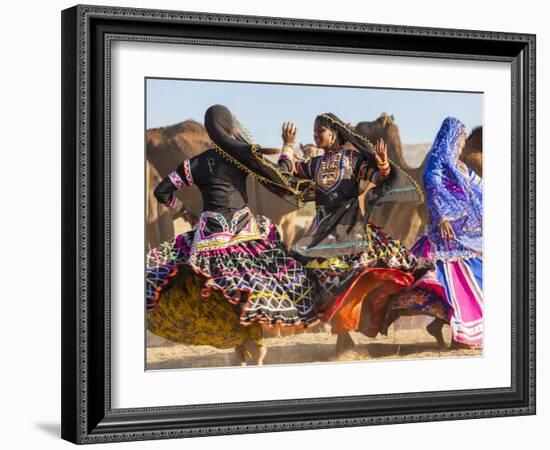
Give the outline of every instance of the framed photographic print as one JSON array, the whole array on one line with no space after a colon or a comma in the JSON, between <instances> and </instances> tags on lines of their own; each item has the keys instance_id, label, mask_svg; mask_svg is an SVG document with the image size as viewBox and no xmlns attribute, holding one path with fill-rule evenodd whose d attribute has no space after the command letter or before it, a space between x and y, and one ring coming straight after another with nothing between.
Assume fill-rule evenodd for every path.
<instances>
[{"instance_id":1,"label":"framed photographic print","mask_svg":"<svg viewBox=\"0 0 550 450\"><path fill-rule=\"evenodd\" d=\"M76 6L62 12L62 206L63 210L62 331L62 437L75 444L535 414L535 35L91 6Z\"/></svg>"}]
</instances>

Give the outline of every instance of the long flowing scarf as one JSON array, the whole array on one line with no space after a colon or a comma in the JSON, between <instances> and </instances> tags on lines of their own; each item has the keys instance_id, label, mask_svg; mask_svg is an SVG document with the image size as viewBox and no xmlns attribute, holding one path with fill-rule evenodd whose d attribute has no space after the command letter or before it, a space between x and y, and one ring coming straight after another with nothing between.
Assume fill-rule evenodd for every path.
<instances>
[{"instance_id":1,"label":"long flowing scarf","mask_svg":"<svg viewBox=\"0 0 550 450\"><path fill-rule=\"evenodd\" d=\"M311 180L303 180L281 171L279 167L262 156L261 147L253 143L245 128L232 114L228 108L222 105L213 105L206 111L204 121L206 130L214 145L214 149L227 160L255 178L270 191L293 204L300 206L305 201L311 200L313 195L313 185ZM235 127L239 131L238 136L233 136L232 131Z\"/></svg>"}]
</instances>

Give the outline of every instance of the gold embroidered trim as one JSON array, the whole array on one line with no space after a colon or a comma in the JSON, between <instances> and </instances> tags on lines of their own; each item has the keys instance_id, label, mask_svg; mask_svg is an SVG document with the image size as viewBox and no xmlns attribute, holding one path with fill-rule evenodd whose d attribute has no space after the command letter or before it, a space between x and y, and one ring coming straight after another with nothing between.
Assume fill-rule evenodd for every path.
<instances>
[{"instance_id":1,"label":"gold embroidered trim","mask_svg":"<svg viewBox=\"0 0 550 450\"><path fill-rule=\"evenodd\" d=\"M292 187L290 183L283 174L283 172L276 166L267 161L258 153L259 145L252 143L252 139L248 131L240 121L233 115L234 120L238 123L244 133L246 138L251 142L251 151L256 160L266 167L272 169L279 177L283 184L278 183L254 172L236 159L215 143L212 143L212 147L224 158L232 163L248 174L251 175L259 181L281 187L290 192L297 197L300 203L303 203L303 199L305 192L299 189L301 185L306 184L313 185L312 180L308 180L298 179L296 182L296 187Z\"/></svg>"}]
</instances>

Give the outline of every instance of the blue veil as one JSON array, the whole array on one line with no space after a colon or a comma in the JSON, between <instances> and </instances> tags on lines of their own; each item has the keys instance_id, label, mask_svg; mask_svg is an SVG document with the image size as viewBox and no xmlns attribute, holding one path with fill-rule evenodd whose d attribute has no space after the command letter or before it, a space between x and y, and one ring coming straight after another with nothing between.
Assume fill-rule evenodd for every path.
<instances>
[{"instance_id":1,"label":"blue veil","mask_svg":"<svg viewBox=\"0 0 550 450\"><path fill-rule=\"evenodd\" d=\"M461 121L453 117L447 117L443 122L428 155L423 177L427 205L431 218L428 228L428 237L435 246L436 259L450 259L481 256L483 251L482 232L483 219L482 188L481 181L471 169L467 168L467 174L460 170L459 152L460 142L466 132L466 127ZM456 236L456 241L447 242L442 239L439 230L439 224L444 220L448 221L452 226Z\"/></svg>"}]
</instances>

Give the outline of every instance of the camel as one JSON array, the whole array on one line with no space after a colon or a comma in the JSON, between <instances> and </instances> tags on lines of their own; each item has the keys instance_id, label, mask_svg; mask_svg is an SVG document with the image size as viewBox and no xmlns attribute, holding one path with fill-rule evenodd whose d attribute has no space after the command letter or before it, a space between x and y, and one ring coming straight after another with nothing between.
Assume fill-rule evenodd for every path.
<instances>
[{"instance_id":1,"label":"camel","mask_svg":"<svg viewBox=\"0 0 550 450\"><path fill-rule=\"evenodd\" d=\"M482 163L483 159L482 154L482 127L475 127L472 131L466 142L465 147L460 157L461 160L474 170L478 176L482 177Z\"/></svg>"},{"instance_id":2,"label":"camel","mask_svg":"<svg viewBox=\"0 0 550 450\"><path fill-rule=\"evenodd\" d=\"M410 247L416 240L418 235L428 218L428 212L425 204L407 204L385 203L373 209L370 220L383 228L385 232L400 240L405 246ZM386 142L388 150L388 157L408 174L418 185L422 187L423 166L414 169L408 165L403 156L401 141L398 128L394 121L394 117L383 112L377 120L360 122L355 127L355 131L365 136L373 143L382 138Z\"/></svg>"}]
</instances>

